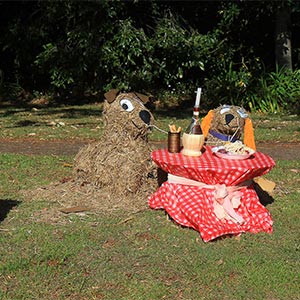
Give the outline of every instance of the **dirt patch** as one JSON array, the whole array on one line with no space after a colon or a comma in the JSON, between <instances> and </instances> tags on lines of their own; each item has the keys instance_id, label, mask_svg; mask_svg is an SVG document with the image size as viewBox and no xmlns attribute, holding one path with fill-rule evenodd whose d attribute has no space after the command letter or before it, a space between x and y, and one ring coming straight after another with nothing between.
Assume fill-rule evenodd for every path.
<instances>
[{"instance_id":1,"label":"dirt patch","mask_svg":"<svg viewBox=\"0 0 300 300\"><path fill-rule=\"evenodd\" d=\"M69 139L71 140L53 140L45 141L47 140L27 139L0 139L0 153L10 153L30 155L68 155L72 156L78 153L81 148L86 145L93 142L95 140L84 139L86 140Z\"/></svg>"},{"instance_id":2,"label":"dirt patch","mask_svg":"<svg viewBox=\"0 0 300 300\"><path fill-rule=\"evenodd\" d=\"M66 155L75 156L83 146L95 141L90 139L81 140L77 139L63 140L48 140L50 141L31 139L0 139L0 153L15 153L29 155ZM276 142L272 143L268 142L257 143L257 150L262 152L270 156L275 160L300 160L300 142L294 142L288 143ZM152 142L153 147L157 149L159 148L166 147L167 141L161 141L159 142Z\"/></svg>"},{"instance_id":3,"label":"dirt patch","mask_svg":"<svg viewBox=\"0 0 300 300\"><path fill-rule=\"evenodd\" d=\"M270 143L268 142L264 142L262 143L258 143L257 146L257 150L262 152L268 155L274 159L275 160L300 160L300 143L298 142L285 143L277 142Z\"/></svg>"}]
</instances>

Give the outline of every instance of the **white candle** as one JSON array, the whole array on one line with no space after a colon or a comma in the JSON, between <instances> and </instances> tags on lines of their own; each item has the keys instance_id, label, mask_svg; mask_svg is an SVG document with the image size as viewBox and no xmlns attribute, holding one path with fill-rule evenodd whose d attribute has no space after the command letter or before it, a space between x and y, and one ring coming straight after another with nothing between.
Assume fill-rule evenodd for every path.
<instances>
[{"instance_id":1,"label":"white candle","mask_svg":"<svg viewBox=\"0 0 300 300\"><path fill-rule=\"evenodd\" d=\"M197 91L196 99L195 104L196 107L199 107L200 105L201 90L201 88L198 88Z\"/></svg>"}]
</instances>

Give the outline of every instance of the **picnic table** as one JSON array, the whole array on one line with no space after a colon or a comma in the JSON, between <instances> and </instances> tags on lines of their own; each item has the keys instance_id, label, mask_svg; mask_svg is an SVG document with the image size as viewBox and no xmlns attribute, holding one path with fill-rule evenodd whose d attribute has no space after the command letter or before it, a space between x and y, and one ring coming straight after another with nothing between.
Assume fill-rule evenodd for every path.
<instances>
[{"instance_id":1,"label":"picnic table","mask_svg":"<svg viewBox=\"0 0 300 300\"><path fill-rule=\"evenodd\" d=\"M203 240L207 242L221 236L230 234L237 235L246 232L256 233L261 232L271 233L273 221L269 212L261 203L253 185L253 178L267 174L275 165L274 159L258 151L245 160L224 159L217 157L209 146L204 146L203 153L200 157L193 157L185 156L181 153L169 153L167 149L160 149L152 152L151 158L160 168L169 174L168 180L161 185L156 192L149 197L148 202L149 206L154 209L164 209L174 221L183 226L191 227L199 232Z\"/></svg>"}]
</instances>

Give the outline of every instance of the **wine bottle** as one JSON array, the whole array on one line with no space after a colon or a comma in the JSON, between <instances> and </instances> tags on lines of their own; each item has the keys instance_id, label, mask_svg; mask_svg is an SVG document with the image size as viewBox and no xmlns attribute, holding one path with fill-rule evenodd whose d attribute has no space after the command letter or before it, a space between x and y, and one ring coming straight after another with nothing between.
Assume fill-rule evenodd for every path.
<instances>
[{"instance_id":1,"label":"wine bottle","mask_svg":"<svg viewBox=\"0 0 300 300\"><path fill-rule=\"evenodd\" d=\"M185 133L190 134L203 134L202 131L200 124L199 115L199 106L194 106L193 111L193 116L191 122L187 128L185 132Z\"/></svg>"},{"instance_id":2,"label":"wine bottle","mask_svg":"<svg viewBox=\"0 0 300 300\"><path fill-rule=\"evenodd\" d=\"M197 95L195 103L193 110L193 115L192 120L190 124L187 128L183 135L182 139L183 147L182 153L183 155L192 156L201 156L202 153L201 150L204 143L204 136L201 128L200 123L199 117L201 88L197 88Z\"/></svg>"}]
</instances>

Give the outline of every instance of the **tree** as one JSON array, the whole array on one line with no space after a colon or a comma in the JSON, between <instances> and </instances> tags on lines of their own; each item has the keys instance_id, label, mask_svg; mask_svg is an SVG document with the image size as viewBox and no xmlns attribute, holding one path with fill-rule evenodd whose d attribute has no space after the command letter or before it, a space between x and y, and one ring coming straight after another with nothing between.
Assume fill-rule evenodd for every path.
<instances>
[{"instance_id":1,"label":"tree","mask_svg":"<svg viewBox=\"0 0 300 300\"><path fill-rule=\"evenodd\" d=\"M291 11L290 6L286 5L278 6L276 14L276 18L275 41L275 47L276 63L280 69L284 68L292 70L292 54L291 31Z\"/></svg>"},{"instance_id":2,"label":"tree","mask_svg":"<svg viewBox=\"0 0 300 300\"><path fill-rule=\"evenodd\" d=\"M259 78L267 72L276 71L276 64L289 69L297 69L299 60L300 38L294 32L299 30L299 22L300 2L292 0L280 1L241 1L173 1L111 0L77 1L68 0L52 1L41 1L30 1L0 2L1 29L3 33L0 37L0 93L5 80L11 81L31 91L41 91L65 95L76 90L80 97L84 91L102 92L112 88L127 90L142 90L157 94L164 89L171 98L188 98L182 94L193 95L196 86L202 85L216 104L225 101L239 103L245 99L246 94L256 89ZM276 27L276 48L274 37Z\"/></svg>"}]
</instances>

